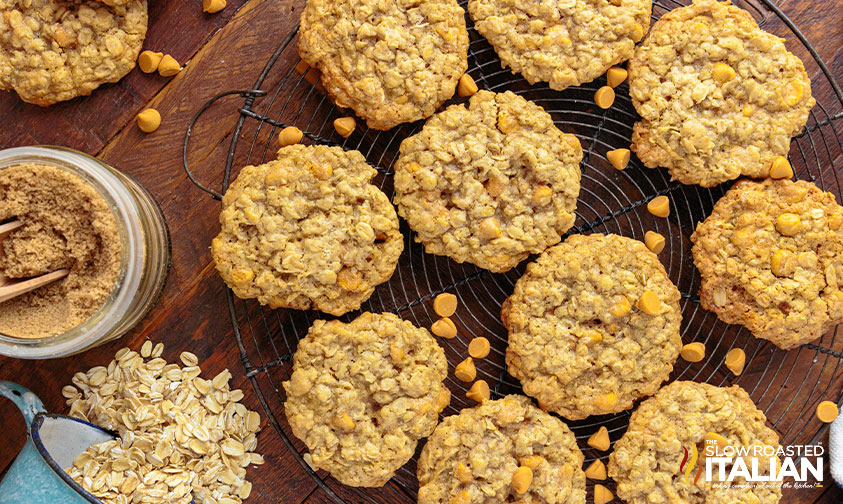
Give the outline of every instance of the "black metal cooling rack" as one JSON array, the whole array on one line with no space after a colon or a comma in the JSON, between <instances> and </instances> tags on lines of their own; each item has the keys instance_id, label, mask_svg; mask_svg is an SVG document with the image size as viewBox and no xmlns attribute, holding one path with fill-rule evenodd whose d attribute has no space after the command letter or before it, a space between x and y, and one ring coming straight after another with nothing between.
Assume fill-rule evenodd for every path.
<instances>
[{"instance_id":1,"label":"black metal cooling rack","mask_svg":"<svg viewBox=\"0 0 843 504\"><path fill-rule=\"evenodd\" d=\"M682 342L702 341L709 351L702 363L677 362L671 379L702 381L718 385L741 384L768 417L769 425L780 433L782 444L813 443L821 439L827 429L814 419L812 405L823 399L841 402L843 345L836 329L814 343L786 352L751 336L744 328L724 324L698 304L699 277L691 260L689 236L728 187L704 188L671 182L665 170L647 170L634 156L628 168L620 173L607 162L606 151L627 146L637 117L629 99L627 84L620 85L614 107L603 111L593 104L593 94L604 80L559 92L542 85L532 86L502 67L491 46L476 32L467 16L470 36L469 71L481 89L497 91L511 90L535 102L551 114L560 130L577 135L583 146L582 185L573 232L615 233L639 239L650 229L665 235L667 244L660 258L682 293ZM281 42L251 90L222 92L200 108L187 132L183 149L185 170L196 185L219 200L237 167L263 162L276 151L275 136L279 129L293 124L303 130L308 142L335 145L361 151L379 172L374 183L392 197L392 168L401 141L419 129L422 123L403 125L386 132L359 127L347 140L333 131L332 120L346 114L333 105L312 74L297 72L296 29ZM462 301L454 318L461 334L453 340L441 340L451 366L465 358L467 344L474 336L486 336L493 343L491 355L477 364L479 377L494 385L493 397L520 392L519 384L505 370L506 331L499 319L500 304L511 292L525 265L501 275L427 254L412 239L412 233L402 221L406 247L392 280L378 287L361 311L393 312L426 328L437 318L429 301L440 292L454 292ZM321 313L266 309L255 302L236 299L228 289L228 306L245 371L273 428L318 485L336 502L416 502L415 456L383 489L362 489L343 486L322 471L314 472L301 457L307 448L293 437L283 413L284 392L280 382L289 378L291 358L297 343ZM843 127L843 93L819 55L791 20L770 0L746 0L733 2L749 11L763 28L787 35L789 47L818 69L812 89L831 89L833 98L818 101L803 132L792 141L790 159L798 178L811 180L843 201L840 179L843 142L837 128ZM234 94L242 97L218 191L198 181L188 167L188 147L195 122L214 102ZM597 457L606 460L608 455L588 448L584 441L600 426L607 426L613 442L625 432L630 412L569 422L589 462ZM738 346L747 354L746 371L736 379L722 364L726 353ZM454 414L472 403L465 398L466 384L448 377L454 400L442 415ZM655 218L645 210L648 200L663 194L670 197L672 212L668 219ZM653 19L690 1L656 0L653 5ZM360 312L341 317L350 321Z\"/></svg>"}]
</instances>

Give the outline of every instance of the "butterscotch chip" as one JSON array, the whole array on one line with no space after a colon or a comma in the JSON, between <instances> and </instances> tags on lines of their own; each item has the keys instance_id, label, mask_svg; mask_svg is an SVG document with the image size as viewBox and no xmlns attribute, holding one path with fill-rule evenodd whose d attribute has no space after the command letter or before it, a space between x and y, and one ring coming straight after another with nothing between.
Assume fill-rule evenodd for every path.
<instances>
[{"instance_id":1,"label":"butterscotch chip","mask_svg":"<svg viewBox=\"0 0 843 504\"><path fill-rule=\"evenodd\" d=\"M648 0L582 0L547 3L538 3L525 0L469 0L468 9L477 30L492 44L504 67L510 67L513 73L520 72L531 85L541 81L548 82L552 89L560 90L591 81L603 75L610 67L631 58L634 46L649 26L652 3Z\"/></svg>"},{"instance_id":2,"label":"butterscotch chip","mask_svg":"<svg viewBox=\"0 0 843 504\"><path fill-rule=\"evenodd\" d=\"M456 0L431 0L419 3L405 2L384 2L373 0L308 0L300 20L298 51L303 61L321 71L321 82L339 107L353 109L371 128L385 130L404 122L410 122L430 116L440 105L453 96L459 79L467 69L468 35L465 24L464 12Z\"/></svg>"},{"instance_id":3,"label":"butterscotch chip","mask_svg":"<svg viewBox=\"0 0 843 504\"><path fill-rule=\"evenodd\" d=\"M471 357L478 359L484 358L489 355L490 349L490 344L487 338L483 337L476 337L469 343L468 350Z\"/></svg>"},{"instance_id":4,"label":"butterscotch chip","mask_svg":"<svg viewBox=\"0 0 843 504\"><path fill-rule=\"evenodd\" d=\"M624 170L627 166L630 160L631 155L629 149L615 149L607 152L606 156L614 168L620 170Z\"/></svg>"},{"instance_id":5,"label":"butterscotch chip","mask_svg":"<svg viewBox=\"0 0 843 504\"><path fill-rule=\"evenodd\" d=\"M603 86L596 91L594 96L594 100L597 105L602 109L606 109L610 108L613 104L615 99L615 92L611 86Z\"/></svg>"},{"instance_id":6,"label":"butterscotch chip","mask_svg":"<svg viewBox=\"0 0 843 504\"><path fill-rule=\"evenodd\" d=\"M703 453L705 436L709 433L719 433L731 446L752 449L757 446L765 453L779 449L778 434L765 425L766 419L744 390L738 386L723 388L701 383L678 381L667 385L651 398L643 401L631 416L628 429L621 439L615 442L609 459L608 474L616 483L616 494L626 504L651 504L657 502L675 502L683 496L693 496L693 502L705 503L750 502L776 504L781 498L781 481L756 485L728 485L716 480L706 484L694 484L695 468L686 482L685 472L680 470L686 449L689 458L695 445L699 454ZM770 461L764 455L758 463L758 475L769 475Z\"/></svg>"},{"instance_id":7,"label":"butterscotch chip","mask_svg":"<svg viewBox=\"0 0 843 504\"><path fill-rule=\"evenodd\" d=\"M364 313L350 323L317 320L299 344L293 359L293 370L289 381L282 383L286 392L285 413L294 435L306 444L315 468L326 470L345 485L374 487L383 485L413 456L418 440L429 435L437 424L439 414L450 402L450 393L443 383L447 375L447 362L443 350L428 332L392 314ZM393 358L400 352L401 359Z\"/></svg>"},{"instance_id":8,"label":"butterscotch chip","mask_svg":"<svg viewBox=\"0 0 843 504\"><path fill-rule=\"evenodd\" d=\"M161 76L168 77L176 75L181 71L181 66L177 60L172 56L168 54L165 54L159 63L158 67L158 71Z\"/></svg>"},{"instance_id":9,"label":"butterscotch chip","mask_svg":"<svg viewBox=\"0 0 843 504\"><path fill-rule=\"evenodd\" d=\"M669 375L681 349L679 292L668 277L661 261L640 242L620 235L572 235L563 243L549 249L528 266L525 273L517 282L513 293L502 305L501 318L509 333L506 359L508 372L520 381L526 394L536 398L542 408L574 420L597 414L616 413L630 408L637 399L653 394ZM648 313L632 306L645 292L652 292L658 299L658 310Z\"/></svg>"},{"instance_id":10,"label":"butterscotch chip","mask_svg":"<svg viewBox=\"0 0 843 504\"><path fill-rule=\"evenodd\" d=\"M457 365L455 368L454 375L462 381L467 382L473 381L476 377L476 368L471 357L468 357Z\"/></svg>"},{"instance_id":11,"label":"butterscotch chip","mask_svg":"<svg viewBox=\"0 0 843 504\"><path fill-rule=\"evenodd\" d=\"M823 401L819 403L816 409L816 415L819 420L824 423L828 423L832 422L836 419L839 414L839 410L837 405L833 402L829 401Z\"/></svg>"},{"instance_id":12,"label":"butterscotch chip","mask_svg":"<svg viewBox=\"0 0 843 504\"><path fill-rule=\"evenodd\" d=\"M147 31L147 0L137 0L105 3L91 0L78 0L71 2L60 0L5 0L0 7L0 89L16 91L23 101L43 106L89 94L102 84L116 82L134 68Z\"/></svg>"},{"instance_id":13,"label":"butterscotch chip","mask_svg":"<svg viewBox=\"0 0 843 504\"><path fill-rule=\"evenodd\" d=\"M466 393L466 397L480 403L490 398L490 389L488 383L484 380L477 380Z\"/></svg>"},{"instance_id":14,"label":"butterscotch chip","mask_svg":"<svg viewBox=\"0 0 843 504\"><path fill-rule=\"evenodd\" d=\"M451 293L440 293L434 300L433 306L435 313L441 317L450 317L455 313L458 303L457 297Z\"/></svg>"},{"instance_id":15,"label":"butterscotch chip","mask_svg":"<svg viewBox=\"0 0 843 504\"><path fill-rule=\"evenodd\" d=\"M684 345L680 353L681 357L686 361L694 363L702 361L705 356L706 349L704 344L700 342L693 342L686 345Z\"/></svg>"},{"instance_id":16,"label":"butterscotch chip","mask_svg":"<svg viewBox=\"0 0 843 504\"><path fill-rule=\"evenodd\" d=\"M661 195L654 198L647 203L647 208L650 213L655 216L664 218L669 216L670 212L670 202L668 196Z\"/></svg>"},{"instance_id":17,"label":"butterscotch chip","mask_svg":"<svg viewBox=\"0 0 843 504\"><path fill-rule=\"evenodd\" d=\"M346 138L350 136L354 132L356 125L356 120L352 117L343 117L335 120L333 124L336 131L341 137Z\"/></svg>"},{"instance_id":18,"label":"butterscotch chip","mask_svg":"<svg viewBox=\"0 0 843 504\"><path fill-rule=\"evenodd\" d=\"M613 500L614 496L610 490L604 486L597 483L594 487L594 504L606 504Z\"/></svg>"},{"instance_id":19,"label":"butterscotch chip","mask_svg":"<svg viewBox=\"0 0 843 504\"><path fill-rule=\"evenodd\" d=\"M508 91L500 94L482 90L470 98L469 106L453 105L429 119L421 131L401 142L399 159L395 163L395 201L400 215L405 218L428 253L448 256L458 262L468 262L495 272L506 272L533 253L539 253L557 242L575 221L574 209L579 192L581 147L575 136L562 133L556 128L550 115L537 105Z\"/></svg>"},{"instance_id":20,"label":"butterscotch chip","mask_svg":"<svg viewBox=\"0 0 843 504\"><path fill-rule=\"evenodd\" d=\"M604 463L600 459L596 459L585 469L585 473L586 477L590 479L601 480L605 480L607 476L606 467Z\"/></svg>"},{"instance_id":21,"label":"butterscotch chip","mask_svg":"<svg viewBox=\"0 0 843 504\"><path fill-rule=\"evenodd\" d=\"M602 451L607 451L610 446L610 440L607 428L605 426L601 426L596 432L589 437L587 444L593 448Z\"/></svg>"},{"instance_id":22,"label":"butterscotch chip","mask_svg":"<svg viewBox=\"0 0 843 504\"><path fill-rule=\"evenodd\" d=\"M345 151L338 147L296 145L280 148L277 159L258 166L245 166L225 194L220 218L221 232L212 242L211 252L220 275L237 296L246 299L253 298L274 308L315 309L337 315L356 309L373 293L375 287L391 277L403 248L403 240L394 208L380 189L370 183L376 172L358 151Z\"/></svg>"},{"instance_id":23,"label":"butterscotch chip","mask_svg":"<svg viewBox=\"0 0 843 504\"><path fill-rule=\"evenodd\" d=\"M469 97L478 92L478 87L475 81L468 73L461 75L458 85L457 89L459 96L464 97Z\"/></svg>"},{"instance_id":24,"label":"butterscotch chip","mask_svg":"<svg viewBox=\"0 0 843 504\"><path fill-rule=\"evenodd\" d=\"M739 376L743 371L745 365L746 357L745 352L739 348L732 348L727 354L725 358L725 365L734 375Z\"/></svg>"},{"instance_id":25,"label":"butterscotch chip","mask_svg":"<svg viewBox=\"0 0 843 504\"><path fill-rule=\"evenodd\" d=\"M437 336L449 339L454 338L457 334L457 329L453 321L449 317L444 317L432 323L431 331Z\"/></svg>"},{"instance_id":26,"label":"butterscotch chip","mask_svg":"<svg viewBox=\"0 0 843 504\"><path fill-rule=\"evenodd\" d=\"M751 14L726 2L698 0L691 5L675 9L664 15L654 24L648 36L636 50L628 65L630 97L642 120L635 124L632 137L632 149L647 167L667 167L673 179L685 184L697 184L710 187L741 176L767 177L774 157L787 155L791 138L802 130L815 101L811 94L810 81L801 61L787 50L783 40L760 29Z\"/></svg>"},{"instance_id":27,"label":"butterscotch chip","mask_svg":"<svg viewBox=\"0 0 843 504\"><path fill-rule=\"evenodd\" d=\"M818 338L843 320L843 208L837 204L833 195L823 191L809 181L768 180L762 182L742 181L735 184L716 204L710 216L699 225L691 237L694 262L701 274L700 300L702 307L715 312L723 322L744 325L757 337L771 341L782 349L790 349Z\"/></svg>"},{"instance_id":28,"label":"butterscotch chip","mask_svg":"<svg viewBox=\"0 0 843 504\"><path fill-rule=\"evenodd\" d=\"M608 85L614 88L618 86L624 82L628 78L628 73L626 69L619 67L613 67L608 70L606 74L607 80Z\"/></svg>"},{"instance_id":29,"label":"butterscotch chip","mask_svg":"<svg viewBox=\"0 0 843 504\"><path fill-rule=\"evenodd\" d=\"M484 402L472 408L463 409L459 414L446 417L437 427L422 450L418 464L418 504L447 504L458 502L475 504L513 502L540 502L550 504L585 504L585 476L581 468L584 458L570 429L560 420L536 408L527 397L510 395L498 400ZM526 474L528 469L531 474L530 485L525 489L513 480L517 471Z\"/></svg>"},{"instance_id":30,"label":"butterscotch chip","mask_svg":"<svg viewBox=\"0 0 843 504\"><path fill-rule=\"evenodd\" d=\"M665 245L665 237L658 233L651 231L647 231L645 234L645 244L653 253L658 254L664 249Z\"/></svg>"},{"instance_id":31,"label":"butterscotch chip","mask_svg":"<svg viewBox=\"0 0 843 504\"><path fill-rule=\"evenodd\" d=\"M138 58L138 65L143 73L151 73L157 71L160 62L163 57L163 53L159 52L148 51L142 51Z\"/></svg>"}]
</instances>

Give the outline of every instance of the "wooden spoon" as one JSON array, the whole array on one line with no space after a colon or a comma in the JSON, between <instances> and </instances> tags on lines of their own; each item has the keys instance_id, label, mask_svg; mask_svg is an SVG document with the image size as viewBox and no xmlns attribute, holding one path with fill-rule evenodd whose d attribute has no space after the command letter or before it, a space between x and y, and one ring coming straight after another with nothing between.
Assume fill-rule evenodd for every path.
<instances>
[{"instance_id":1,"label":"wooden spoon","mask_svg":"<svg viewBox=\"0 0 843 504\"><path fill-rule=\"evenodd\" d=\"M43 286L65 277L70 273L70 269L62 269L24 280L11 280L0 271L0 303L1 303L37 289ZM15 220L0 225L0 241L4 240L9 234L23 226L23 221Z\"/></svg>"}]
</instances>

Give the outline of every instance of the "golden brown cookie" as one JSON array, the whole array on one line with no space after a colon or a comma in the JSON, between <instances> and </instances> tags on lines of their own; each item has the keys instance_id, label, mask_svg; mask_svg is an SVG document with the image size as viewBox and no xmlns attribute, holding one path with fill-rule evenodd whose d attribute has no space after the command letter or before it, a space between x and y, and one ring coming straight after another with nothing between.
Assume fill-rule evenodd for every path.
<instances>
[{"instance_id":1,"label":"golden brown cookie","mask_svg":"<svg viewBox=\"0 0 843 504\"><path fill-rule=\"evenodd\" d=\"M428 332L392 314L374 314L366 312L348 324L338 321L316 321L305 338L300 341L293 360L293 370L290 380L282 383L286 392L285 413L294 434L306 444L315 467L325 469L345 485L370 487L382 486L412 457L419 439L428 436L437 424L439 414L450 402L450 393L443 383L447 375L447 362L443 350Z\"/></svg>"},{"instance_id":2,"label":"golden brown cookie","mask_svg":"<svg viewBox=\"0 0 843 504\"><path fill-rule=\"evenodd\" d=\"M758 178L768 176L774 158L787 155L791 138L801 131L815 102L811 95L810 81L799 58L787 51L783 40L760 29L749 13L726 2L711 0L696 0L692 5L675 9L664 15L655 23L646 39L639 45L629 63L630 98L642 119L634 125L632 148L647 167L667 167L673 179L685 184L697 184L710 187L743 175Z\"/></svg>"},{"instance_id":3,"label":"golden brown cookie","mask_svg":"<svg viewBox=\"0 0 843 504\"><path fill-rule=\"evenodd\" d=\"M511 92L499 93L480 91L471 98L469 106L453 105L429 119L421 131L401 142L399 159L395 163L395 201L399 213L416 233L416 240L424 244L428 253L448 256L458 262L468 262L495 272L506 272L533 253L539 253L557 242L575 221L574 210L580 186L582 150L578 139L556 128L550 115L539 106Z\"/></svg>"},{"instance_id":4,"label":"golden brown cookie","mask_svg":"<svg viewBox=\"0 0 843 504\"><path fill-rule=\"evenodd\" d=\"M423 449L418 462L419 493L418 504L487 504L508 503L585 504L585 474L581 468L584 458L577 445L574 435L562 421L536 408L527 397L510 395L498 400L487 400L475 407L464 409L457 415L446 417L436 428ZM528 489L521 494L513 487L513 475L518 467L529 467L532 479Z\"/></svg>"},{"instance_id":5,"label":"golden brown cookie","mask_svg":"<svg viewBox=\"0 0 843 504\"><path fill-rule=\"evenodd\" d=\"M615 413L631 408L636 400L653 394L668 377L681 350L679 291L669 279L661 262L642 242L616 235L572 235L565 242L547 250L528 266L526 272L517 282L513 293L503 304L501 317L510 334L506 358L508 372L520 381L526 394L536 398L542 408L575 420L594 415ZM647 290L655 295L655 314L649 314L637 302Z\"/></svg>"},{"instance_id":6,"label":"golden brown cookie","mask_svg":"<svg viewBox=\"0 0 843 504\"><path fill-rule=\"evenodd\" d=\"M212 242L211 250L218 272L237 296L244 299L253 298L274 308L315 309L336 315L357 309L370 297L376 286L391 278L403 248L403 240L395 211L385 194L370 182L376 172L358 151L345 151L339 147L297 145L279 149L278 159L258 166L245 166L225 194L220 218L221 232Z\"/></svg>"},{"instance_id":7,"label":"golden brown cookie","mask_svg":"<svg viewBox=\"0 0 843 504\"><path fill-rule=\"evenodd\" d=\"M818 338L843 320L843 208L837 204L833 195L823 191L811 182L767 179L762 182L743 180L736 183L716 204L710 216L699 225L692 236L694 261L701 274L700 301L704 308L715 312L723 322L743 325L757 337L769 340L783 349L790 349Z\"/></svg>"}]
</instances>

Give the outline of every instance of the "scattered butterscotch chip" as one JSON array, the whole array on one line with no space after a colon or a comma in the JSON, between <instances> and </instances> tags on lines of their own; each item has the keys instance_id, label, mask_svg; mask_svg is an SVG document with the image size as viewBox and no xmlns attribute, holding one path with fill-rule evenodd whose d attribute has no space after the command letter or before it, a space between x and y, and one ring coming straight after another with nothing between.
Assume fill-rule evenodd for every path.
<instances>
[{"instance_id":1,"label":"scattered butterscotch chip","mask_svg":"<svg viewBox=\"0 0 843 504\"><path fill-rule=\"evenodd\" d=\"M226 0L203 0L203 11L207 13L216 13L222 10L226 7Z\"/></svg>"},{"instance_id":2,"label":"scattered butterscotch chip","mask_svg":"<svg viewBox=\"0 0 843 504\"><path fill-rule=\"evenodd\" d=\"M656 315L660 313L661 309L661 302L656 293L646 289L642 294L637 303L638 309L649 315Z\"/></svg>"},{"instance_id":3,"label":"scattered butterscotch chip","mask_svg":"<svg viewBox=\"0 0 843 504\"><path fill-rule=\"evenodd\" d=\"M615 98L615 94L614 89L610 86L603 86L597 90L594 96L594 101L599 107L603 109L607 109L611 107L614 102Z\"/></svg>"},{"instance_id":4,"label":"scattered butterscotch chip","mask_svg":"<svg viewBox=\"0 0 843 504\"><path fill-rule=\"evenodd\" d=\"M459 462L455 470L455 475L458 481L462 483L467 483L472 481L473 477L471 471L463 462Z\"/></svg>"},{"instance_id":5,"label":"scattered butterscotch chip","mask_svg":"<svg viewBox=\"0 0 843 504\"><path fill-rule=\"evenodd\" d=\"M700 362L705 356L706 349L704 344L700 342L693 342L683 346L680 352L681 357L685 360L693 363Z\"/></svg>"},{"instance_id":6,"label":"scattered butterscotch chip","mask_svg":"<svg viewBox=\"0 0 843 504\"><path fill-rule=\"evenodd\" d=\"M356 426L354 422L348 414L344 412L335 415L332 422L335 427L342 430L353 430Z\"/></svg>"},{"instance_id":7,"label":"scattered butterscotch chip","mask_svg":"<svg viewBox=\"0 0 843 504\"><path fill-rule=\"evenodd\" d=\"M668 217L670 213L670 205L669 200L667 196L662 195L654 198L647 204L647 208L650 213L658 217Z\"/></svg>"},{"instance_id":8,"label":"scattered butterscotch chip","mask_svg":"<svg viewBox=\"0 0 843 504\"><path fill-rule=\"evenodd\" d=\"M530 468L534 470L540 467L546 460L545 458L539 455L532 455L519 458L519 464Z\"/></svg>"},{"instance_id":9,"label":"scattered butterscotch chip","mask_svg":"<svg viewBox=\"0 0 843 504\"><path fill-rule=\"evenodd\" d=\"M449 504L470 504L472 501L471 495L467 489L463 489L451 498Z\"/></svg>"},{"instance_id":10,"label":"scattered butterscotch chip","mask_svg":"<svg viewBox=\"0 0 843 504\"><path fill-rule=\"evenodd\" d=\"M490 389L488 383L484 380L481 379L476 381L472 386L466 393L466 397L480 403L490 398Z\"/></svg>"},{"instance_id":11,"label":"scattered butterscotch chip","mask_svg":"<svg viewBox=\"0 0 843 504\"><path fill-rule=\"evenodd\" d=\"M601 451L607 451L610 447L610 441L608 431L605 426L602 426L588 439L587 444L591 447Z\"/></svg>"},{"instance_id":12,"label":"scattered butterscotch chip","mask_svg":"<svg viewBox=\"0 0 843 504\"><path fill-rule=\"evenodd\" d=\"M627 79L628 75L627 70L621 67L611 67L607 72L606 76L607 78L607 84L613 88L617 87Z\"/></svg>"},{"instance_id":13,"label":"scattered butterscotch chip","mask_svg":"<svg viewBox=\"0 0 843 504\"><path fill-rule=\"evenodd\" d=\"M434 335L445 338L450 339L454 338L457 334L457 329L453 321L447 317L443 317L432 324L431 331Z\"/></svg>"},{"instance_id":14,"label":"scattered butterscotch chip","mask_svg":"<svg viewBox=\"0 0 843 504\"><path fill-rule=\"evenodd\" d=\"M633 28L633 32L632 37L634 42L638 42L642 40L645 34L644 29L641 25L636 23Z\"/></svg>"},{"instance_id":15,"label":"scattered butterscotch chip","mask_svg":"<svg viewBox=\"0 0 843 504\"><path fill-rule=\"evenodd\" d=\"M622 148L613 150L607 152L606 156L612 166L618 170L624 170L627 166L630 160L631 153L629 149Z\"/></svg>"},{"instance_id":16,"label":"scattered butterscotch chip","mask_svg":"<svg viewBox=\"0 0 843 504\"><path fill-rule=\"evenodd\" d=\"M157 110L150 108L138 113L137 122L139 129L146 133L151 133L158 129L161 123L161 115Z\"/></svg>"},{"instance_id":17,"label":"scattered butterscotch chip","mask_svg":"<svg viewBox=\"0 0 843 504\"><path fill-rule=\"evenodd\" d=\"M735 70L727 64L720 62L714 64L712 71L712 77L716 80L722 84L730 81L735 78L736 74Z\"/></svg>"},{"instance_id":18,"label":"scattered butterscotch chip","mask_svg":"<svg viewBox=\"0 0 843 504\"><path fill-rule=\"evenodd\" d=\"M708 456L722 455L725 448L730 444L724 436L714 432L707 432L703 439L704 444L703 449L703 453Z\"/></svg>"},{"instance_id":19,"label":"scattered butterscotch chip","mask_svg":"<svg viewBox=\"0 0 843 504\"><path fill-rule=\"evenodd\" d=\"M477 93L479 88L473 78L467 73L464 73L460 78L458 83L457 92L460 97L469 97Z\"/></svg>"},{"instance_id":20,"label":"scattered butterscotch chip","mask_svg":"<svg viewBox=\"0 0 843 504\"><path fill-rule=\"evenodd\" d=\"M824 423L829 423L833 421L838 417L839 411L838 406L834 403L830 401L823 401L819 403L816 409L816 415L819 420Z\"/></svg>"},{"instance_id":21,"label":"scattered butterscotch chip","mask_svg":"<svg viewBox=\"0 0 843 504\"><path fill-rule=\"evenodd\" d=\"M644 240L645 244L649 250L656 254L658 254L664 249L666 241L664 236L656 232L652 231L647 231L645 234L645 238Z\"/></svg>"},{"instance_id":22,"label":"scattered butterscotch chip","mask_svg":"<svg viewBox=\"0 0 843 504\"><path fill-rule=\"evenodd\" d=\"M800 232L802 228L802 224L799 215L791 213L783 213L776 219L776 228L779 233L785 236L794 236Z\"/></svg>"},{"instance_id":23,"label":"scattered butterscotch chip","mask_svg":"<svg viewBox=\"0 0 843 504\"><path fill-rule=\"evenodd\" d=\"M607 472L605 464L600 460L596 458L585 470L585 474L587 478L595 480L605 480L607 477Z\"/></svg>"},{"instance_id":24,"label":"scattered butterscotch chip","mask_svg":"<svg viewBox=\"0 0 843 504\"><path fill-rule=\"evenodd\" d=\"M606 504L610 502L614 499L614 496L610 490L604 486L597 483L594 488L594 499L593 497L594 504Z\"/></svg>"},{"instance_id":25,"label":"scattered butterscotch chip","mask_svg":"<svg viewBox=\"0 0 843 504\"><path fill-rule=\"evenodd\" d=\"M455 376L462 381L467 382L473 381L476 377L476 368L472 358L468 357L457 365L454 372Z\"/></svg>"},{"instance_id":26,"label":"scattered butterscotch chip","mask_svg":"<svg viewBox=\"0 0 843 504\"><path fill-rule=\"evenodd\" d=\"M278 141L280 146L283 147L296 144L302 141L303 136L303 132L298 128L294 126L288 126L281 130L278 136Z\"/></svg>"},{"instance_id":27,"label":"scattered butterscotch chip","mask_svg":"<svg viewBox=\"0 0 843 504\"><path fill-rule=\"evenodd\" d=\"M519 494L524 494L529 488L532 482L533 476L532 469L526 466L520 466L514 471L512 479L512 488Z\"/></svg>"},{"instance_id":28,"label":"scattered butterscotch chip","mask_svg":"<svg viewBox=\"0 0 843 504\"><path fill-rule=\"evenodd\" d=\"M335 129L338 134L344 138L349 137L354 131L356 126L356 122L354 118L349 116L338 118L333 123Z\"/></svg>"},{"instance_id":29,"label":"scattered butterscotch chip","mask_svg":"<svg viewBox=\"0 0 843 504\"><path fill-rule=\"evenodd\" d=\"M742 372L744 368L746 356L744 351L739 348L734 348L728 352L725 359L725 365L735 376L739 376Z\"/></svg>"},{"instance_id":30,"label":"scattered butterscotch chip","mask_svg":"<svg viewBox=\"0 0 843 504\"><path fill-rule=\"evenodd\" d=\"M443 293L436 296L434 300L433 307L435 313L442 317L450 317L455 313L458 302L457 298L454 294L448 293Z\"/></svg>"},{"instance_id":31,"label":"scattered butterscotch chip","mask_svg":"<svg viewBox=\"0 0 843 504\"><path fill-rule=\"evenodd\" d=\"M152 73L157 70L163 57L163 53L146 50L141 53L138 58L138 65L142 72L147 73Z\"/></svg>"},{"instance_id":32,"label":"scattered butterscotch chip","mask_svg":"<svg viewBox=\"0 0 843 504\"><path fill-rule=\"evenodd\" d=\"M476 337L471 340L468 347L469 355L474 358L479 359L485 358L489 354L490 350L490 344L488 339L484 337Z\"/></svg>"},{"instance_id":33,"label":"scattered butterscotch chip","mask_svg":"<svg viewBox=\"0 0 843 504\"><path fill-rule=\"evenodd\" d=\"M792 166L786 158L782 156L778 156L773 161L771 166L770 177L774 179L788 179L793 177L793 173Z\"/></svg>"},{"instance_id":34,"label":"scattered butterscotch chip","mask_svg":"<svg viewBox=\"0 0 843 504\"><path fill-rule=\"evenodd\" d=\"M181 69L181 66L175 58L168 54L163 56L158 65L158 71L161 76L168 77L173 76L179 73Z\"/></svg>"}]
</instances>

